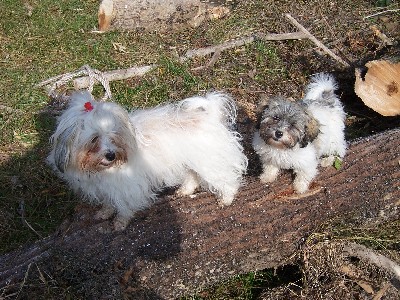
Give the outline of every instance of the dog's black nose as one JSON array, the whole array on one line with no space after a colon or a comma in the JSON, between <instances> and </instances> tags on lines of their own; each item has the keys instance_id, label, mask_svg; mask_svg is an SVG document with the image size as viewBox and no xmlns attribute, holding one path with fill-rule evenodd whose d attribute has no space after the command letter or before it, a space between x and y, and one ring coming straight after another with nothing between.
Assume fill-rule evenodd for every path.
<instances>
[{"instance_id":1,"label":"dog's black nose","mask_svg":"<svg viewBox=\"0 0 400 300\"><path fill-rule=\"evenodd\" d=\"M110 151L111 152L107 152L105 155L105 157L109 162L110 160L110 162L115 160L116 156L114 152Z\"/></svg>"},{"instance_id":2,"label":"dog's black nose","mask_svg":"<svg viewBox=\"0 0 400 300\"><path fill-rule=\"evenodd\" d=\"M276 130L275 133L275 137L278 139L282 137L283 136L283 132L279 130Z\"/></svg>"}]
</instances>

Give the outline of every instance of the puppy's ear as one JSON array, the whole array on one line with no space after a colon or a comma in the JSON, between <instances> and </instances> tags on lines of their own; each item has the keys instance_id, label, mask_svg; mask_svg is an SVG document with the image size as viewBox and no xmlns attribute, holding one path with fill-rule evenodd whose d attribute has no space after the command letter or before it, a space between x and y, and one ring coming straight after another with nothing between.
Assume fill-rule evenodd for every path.
<instances>
[{"instance_id":1,"label":"puppy's ear","mask_svg":"<svg viewBox=\"0 0 400 300\"><path fill-rule=\"evenodd\" d=\"M263 112L268 108L268 105L270 101L269 95L263 94L260 96L260 100L258 104L255 112L256 112L257 119L256 128L260 130L260 126L262 119Z\"/></svg>"},{"instance_id":2,"label":"puppy's ear","mask_svg":"<svg viewBox=\"0 0 400 300\"><path fill-rule=\"evenodd\" d=\"M63 173L68 165L70 159L71 151L71 147L76 136L76 131L74 126L70 127L66 127L57 137L52 138L54 147L54 162L59 171Z\"/></svg>"},{"instance_id":3,"label":"puppy's ear","mask_svg":"<svg viewBox=\"0 0 400 300\"><path fill-rule=\"evenodd\" d=\"M305 132L303 137L301 141L300 142L300 147L303 148L305 147L310 143L317 137L320 132L320 125L318 121L314 118L308 114L307 115L307 122L305 126Z\"/></svg>"}]
</instances>

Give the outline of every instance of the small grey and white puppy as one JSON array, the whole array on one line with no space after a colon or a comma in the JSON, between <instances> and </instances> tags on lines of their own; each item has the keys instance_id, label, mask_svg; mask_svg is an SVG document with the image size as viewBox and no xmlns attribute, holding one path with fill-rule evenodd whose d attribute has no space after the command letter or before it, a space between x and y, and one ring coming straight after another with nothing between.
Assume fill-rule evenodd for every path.
<instances>
[{"instance_id":1,"label":"small grey and white puppy","mask_svg":"<svg viewBox=\"0 0 400 300\"><path fill-rule=\"evenodd\" d=\"M321 73L312 77L311 81L307 87L304 99L297 101L290 101L282 97L270 98L267 104L263 107L258 126L253 138L253 146L262 161L263 169L260 179L264 184L275 181L281 169L291 169L295 172L294 188L297 193L303 193L307 191L310 184L318 172L317 168L322 159L333 162L333 158L337 157L341 159L345 156L346 144L344 134L345 122L345 114L341 102L335 94L337 84L333 76L329 74Z\"/></svg>"}]
</instances>

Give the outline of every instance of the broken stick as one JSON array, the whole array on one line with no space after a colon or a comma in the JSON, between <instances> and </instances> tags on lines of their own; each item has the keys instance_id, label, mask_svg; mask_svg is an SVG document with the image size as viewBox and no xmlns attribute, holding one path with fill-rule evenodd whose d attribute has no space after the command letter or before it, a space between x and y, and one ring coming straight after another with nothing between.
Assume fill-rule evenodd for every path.
<instances>
[{"instance_id":1,"label":"broken stick","mask_svg":"<svg viewBox=\"0 0 400 300\"><path fill-rule=\"evenodd\" d=\"M313 35L296 20L289 14L285 14L285 15L294 26L296 27L307 36L307 38L311 40L314 44L320 48L327 54L346 67L349 67L350 65L337 55L334 53L328 48L323 44Z\"/></svg>"},{"instance_id":2,"label":"broken stick","mask_svg":"<svg viewBox=\"0 0 400 300\"><path fill-rule=\"evenodd\" d=\"M400 281L400 267L397 263L386 257L380 254L377 254L372 250L362 245L351 243L344 247L344 251L348 253L352 256L358 257L358 258L367 260L369 262L392 273Z\"/></svg>"},{"instance_id":3,"label":"broken stick","mask_svg":"<svg viewBox=\"0 0 400 300\"><path fill-rule=\"evenodd\" d=\"M272 41L300 39L309 38L306 34L299 32L291 32L293 33L273 34L255 33L255 34L232 40L226 42L218 45L201 48L192 50L188 50L184 56L180 57L179 61L184 62L195 57L203 57L216 52L219 51L221 52L225 50L249 44L257 40Z\"/></svg>"},{"instance_id":4,"label":"broken stick","mask_svg":"<svg viewBox=\"0 0 400 300\"><path fill-rule=\"evenodd\" d=\"M136 76L142 76L147 73L154 69L157 65L147 65L145 66L133 67L126 69L122 69L114 70L106 72L103 73L104 78L106 78L110 83L110 81L121 80L129 78ZM75 89L83 89L89 86L89 76L84 76L86 77L82 77L74 79L73 84Z\"/></svg>"}]
</instances>

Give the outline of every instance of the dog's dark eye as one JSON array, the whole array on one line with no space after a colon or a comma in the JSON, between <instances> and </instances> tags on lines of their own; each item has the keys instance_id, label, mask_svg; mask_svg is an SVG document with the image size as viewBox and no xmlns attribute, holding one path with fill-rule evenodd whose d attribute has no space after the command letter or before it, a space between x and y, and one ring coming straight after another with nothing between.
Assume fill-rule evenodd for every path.
<instances>
[{"instance_id":1,"label":"dog's dark eye","mask_svg":"<svg viewBox=\"0 0 400 300\"><path fill-rule=\"evenodd\" d=\"M281 119L277 116L273 116L273 120L275 121L279 121Z\"/></svg>"},{"instance_id":2,"label":"dog's dark eye","mask_svg":"<svg viewBox=\"0 0 400 300\"><path fill-rule=\"evenodd\" d=\"M98 139L98 136L97 136L93 137L93 139L91 141L92 144L96 143Z\"/></svg>"}]
</instances>

